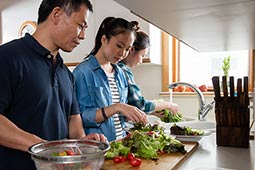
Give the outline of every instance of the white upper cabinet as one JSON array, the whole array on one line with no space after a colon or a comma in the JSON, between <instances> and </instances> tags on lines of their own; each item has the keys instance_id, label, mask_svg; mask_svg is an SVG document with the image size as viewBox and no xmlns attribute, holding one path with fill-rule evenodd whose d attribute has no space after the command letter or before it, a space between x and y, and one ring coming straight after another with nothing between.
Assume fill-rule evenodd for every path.
<instances>
[{"instance_id":1,"label":"white upper cabinet","mask_svg":"<svg viewBox=\"0 0 255 170\"><path fill-rule=\"evenodd\" d=\"M152 23L173 36L189 45L200 52L226 51L255 49L255 0L114 0L148 21Z\"/></svg>"}]
</instances>

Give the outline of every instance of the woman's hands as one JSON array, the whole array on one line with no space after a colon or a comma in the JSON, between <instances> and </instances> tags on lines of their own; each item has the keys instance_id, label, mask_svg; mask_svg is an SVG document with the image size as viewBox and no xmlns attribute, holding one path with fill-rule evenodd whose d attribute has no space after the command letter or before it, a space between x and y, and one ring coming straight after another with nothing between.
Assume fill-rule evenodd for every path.
<instances>
[{"instance_id":1,"label":"woman's hands","mask_svg":"<svg viewBox=\"0 0 255 170\"><path fill-rule=\"evenodd\" d=\"M179 108L177 104L175 103L170 103L169 101L169 108L168 108L173 114L177 113L177 112Z\"/></svg>"},{"instance_id":2,"label":"woman's hands","mask_svg":"<svg viewBox=\"0 0 255 170\"><path fill-rule=\"evenodd\" d=\"M129 104L117 103L119 104L115 104L115 106L116 112L120 112L124 114L128 119L134 122L138 123L142 122L140 123L146 124L148 123L148 119L146 114L142 111L136 107L135 106L127 105Z\"/></svg>"}]
</instances>

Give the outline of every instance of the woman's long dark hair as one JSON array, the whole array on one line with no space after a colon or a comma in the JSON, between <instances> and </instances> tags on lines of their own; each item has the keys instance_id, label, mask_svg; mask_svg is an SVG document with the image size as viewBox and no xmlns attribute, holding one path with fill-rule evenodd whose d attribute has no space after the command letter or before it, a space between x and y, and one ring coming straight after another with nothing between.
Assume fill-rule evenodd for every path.
<instances>
[{"instance_id":1,"label":"woman's long dark hair","mask_svg":"<svg viewBox=\"0 0 255 170\"><path fill-rule=\"evenodd\" d=\"M95 43L94 47L90 53L86 58L91 54L94 55L97 53L101 46L102 45L101 40L102 36L105 35L108 40L112 37L126 32L133 32L136 37L136 32L131 23L124 19L122 18L108 17L104 19L100 26L96 36Z\"/></svg>"}]
</instances>

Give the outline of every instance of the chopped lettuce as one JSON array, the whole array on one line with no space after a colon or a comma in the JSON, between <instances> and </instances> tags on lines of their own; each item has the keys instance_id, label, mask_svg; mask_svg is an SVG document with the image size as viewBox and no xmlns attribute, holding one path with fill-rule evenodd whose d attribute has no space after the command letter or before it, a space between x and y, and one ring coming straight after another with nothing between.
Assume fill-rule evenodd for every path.
<instances>
[{"instance_id":1,"label":"chopped lettuce","mask_svg":"<svg viewBox=\"0 0 255 170\"><path fill-rule=\"evenodd\" d=\"M126 156L129 152L133 153L137 156L142 158L149 159L157 160L158 158L158 153L170 153L177 152L186 153L186 151L183 144L169 135L164 133L164 129L156 125L150 126L152 125L146 125L136 124L130 133L130 134L121 141L115 141L111 142L111 146L110 150L106 153L106 158L113 158L120 155Z\"/></svg>"},{"instance_id":2,"label":"chopped lettuce","mask_svg":"<svg viewBox=\"0 0 255 170\"><path fill-rule=\"evenodd\" d=\"M178 122L182 121L182 114L179 112L178 112L174 114L170 111L167 109L162 110L164 111L164 116L165 117L161 118L161 122L162 121L166 123L174 122Z\"/></svg>"}]
</instances>

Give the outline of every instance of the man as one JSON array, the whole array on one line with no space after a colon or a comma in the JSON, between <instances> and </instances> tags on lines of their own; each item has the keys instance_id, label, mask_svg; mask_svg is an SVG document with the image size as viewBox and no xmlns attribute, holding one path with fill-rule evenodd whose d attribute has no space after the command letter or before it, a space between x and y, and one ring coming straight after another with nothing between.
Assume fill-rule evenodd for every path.
<instances>
[{"instance_id":1,"label":"man","mask_svg":"<svg viewBox=\"0 0 255 170\"><path fill-rule=\"evenodd\" d=\"M26 34L24 38L18 39L5 44L0 47L0 77L1 81L0 86L0 170L15 170L19 169L32 170L36 169L32 160L27 152L28 147L39 142L50 140L55 140L69 138L78 138L102 140L106 140L103 135L93 134L85 136L80 115L80 112L74 88L74 83L72 74L64 64L62 59L59 53L59 49L70 53L85 37L85 30L87 27L87 21L90 10L92 13L92 5L89 0L43 0L39 8L38 27L36 31L33 35Z\"/></svg>"}]
</instances>

